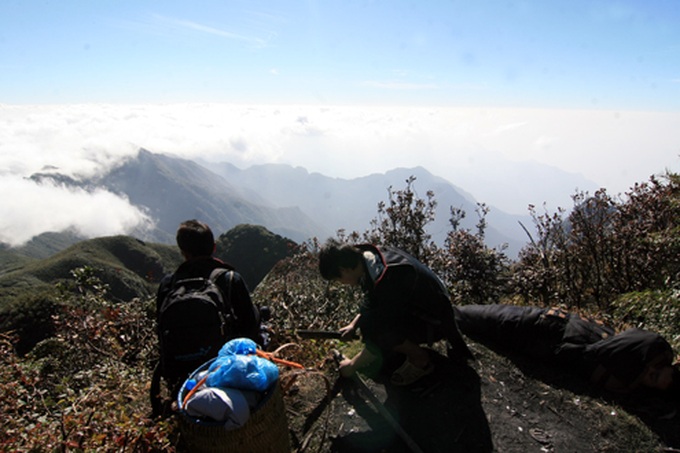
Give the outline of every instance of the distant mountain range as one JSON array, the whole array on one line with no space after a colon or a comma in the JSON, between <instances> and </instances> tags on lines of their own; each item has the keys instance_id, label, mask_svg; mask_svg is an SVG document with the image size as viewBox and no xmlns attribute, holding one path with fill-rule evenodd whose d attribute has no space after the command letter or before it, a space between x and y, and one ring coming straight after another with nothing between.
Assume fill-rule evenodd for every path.
<instances>
[{"instance_id":1,"label":"distant mountain range","mask_svg":"<svg viewBox=\"0 0 680 453\"><path fill-rule=\"evenodd\" d=\"M140 149L138 154L107 173L91 179L77 181L65 176L53 173L34 174L31 178L37 180L48 178L63 184L89 188L102 188L127 197L131 203L147 212L156 222L152 231L130 233L145 240L173 245L176 228L181 221L196 217L208 223L218 235L240 224L260 225L275 233L298 242L317 236L321 240L334 235L339 230L363 232L369 228L371 220L377 217L378 202L388 201L388 188L399 190L405 188L407 178L415 176L414 189L421 198L425 198L427 190L432 190L438 205L435 221L429 226L429 232L440 245L450 230L450 207L463 209L467 214L462 227L473 229L478 220L475 197L422 167L395 169L383 174L376 174L353 179L340 179L309 172L303 168L280 164L258 165L242 170L229 163L196 162ZM528 239L519 222L530 226L530 217L508 214L490 206L486 239L490 246L508 245L507 254L513 258Z\"/></svg>"},{"instance_id":2,"label":"distant mountain range","mask_svg":"<svg viewBox=\"0 0 680 453\"><path fill-rule=\"evenodd\" d=\"M246 198L270 203L276 206L296 206L309 215L320 225L325 236L333 236L340 227L348 232L355 231L363 232L368 229L370 221L377 216L378 202L388 200L388 188L399 190L406 187L406 179L415 176L414 189L421 198L425 198L427 190L432 190L438 205L435 221L429 226L429 232L438 243L442 244L450 228L450 207L463 209L467 214L462 227L473 229L478 220L476 212L477 203L472 195L442 178L438 177L421 167L395 169L383 174L376 174L354 179L342 179L327 177L318 173L309 173L304 168L278 164L257 165L241 170L230 164L208 164L213 172L220 175L247 193ZM489 226L486 236L489 246L508 244L508 253L514 256L528 239L518 222L531 223L529 217L508 214L492 207L488 217Z\"/></svg>"}]
</instances>

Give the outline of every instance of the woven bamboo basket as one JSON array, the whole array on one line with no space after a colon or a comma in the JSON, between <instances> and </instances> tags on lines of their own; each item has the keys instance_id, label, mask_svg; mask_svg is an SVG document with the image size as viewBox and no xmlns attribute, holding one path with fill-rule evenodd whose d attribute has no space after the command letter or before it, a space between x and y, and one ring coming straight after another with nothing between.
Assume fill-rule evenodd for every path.
<instances>
[{"instance_id":1,"label":"woven bamboo basket","mask_svg":"<svg viewBox=\"0 0 680 453\"><path fill-rule=\"evenodd\" d=\"M193 453L290 453L291 449L290 445L289 432L284 403L279 381L276 381L265 393L258 406L251 411L251 416L242 428L226 430L223 423L206 421L192 417L180 409L179 416L179 426L182 439L187 451ZM194 375L210 366L211 360L199 368ZM183 400L186 391L184 385L179 395L178 401Z\"/></svg>"}]
</instances>

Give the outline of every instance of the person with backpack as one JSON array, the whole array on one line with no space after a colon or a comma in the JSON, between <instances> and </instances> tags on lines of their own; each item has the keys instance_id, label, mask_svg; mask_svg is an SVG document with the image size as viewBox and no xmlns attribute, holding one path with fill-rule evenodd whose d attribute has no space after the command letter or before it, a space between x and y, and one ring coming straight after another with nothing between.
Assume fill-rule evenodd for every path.
<instances>
[{"instance_id":1,"label":"person with backpack","mask_svg":"<svg viewBox=\"0 0 680 453\"><path fill-rule=\"evenodd\" d=\"M343 244L331 238L321 250L319 256L319 271L324 279L362 288L364 296L359 313L349 325L341 329L344 335L349 335L359 328L365 348L352 358L340 361L340 373L346 377L352 376L357 370L374 367L380 371L395 358L403 363L392 372L390 380L393 385L403 386L411 384L434 371L430 353L421 346L445 339L448 343L448 356L454 363L463 363L473 357L457 328L452 306L447 289L433 271L409 254L395 247L366 244L359 245Z\"/></svg>"},{"instance_id":2,"label":"person with backpack","mask_svg":"<svg viewBox=\"0 0 680 453\"><path fill-rule=\"evenodd\" d=\"M176 234L176 241L184 261L173 274L166 275L159 284L156 300L156 316L160 358L154 374L151 390L152 407L154 415L160 415L162 409L159 396L161 377L170 388L170 395L172 402L187 376L204 363L217 356L219 349L228 341L235 338L248 338L263 346L260 325L260 313L251 300L247 285L234 267L213 256L216 245L210 226L198 220L188 220L181 223Z\"/></svg>"}]
</instances>

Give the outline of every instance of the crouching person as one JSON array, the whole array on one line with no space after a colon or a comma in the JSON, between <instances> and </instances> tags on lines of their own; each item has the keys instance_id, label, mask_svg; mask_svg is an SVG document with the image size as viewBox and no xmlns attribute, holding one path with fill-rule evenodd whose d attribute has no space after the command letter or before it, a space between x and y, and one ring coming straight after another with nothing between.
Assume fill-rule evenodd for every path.
<instances>
[{"instance_id":1,"label":"crouching person","mask_svg":"<svg viewBox=\"0 0 680 453\"><path fill-rule=\"evenodd\" d=\"M395 385L408 385L433 372L434 368L429 351L421 346L445 339L448 343L448 355L451 360L462 363L473 357L457 328L453 309L448 292L441 281L432 270L407 253L394 247L386 246L343 244L331 238L323 247L319 256L319 270L324 279L362 288L364 297L358 314L350 324L342 328L343 335L348 335L359 328L365 347L355 357L340 362L340 373L346 377L352 376L357 370L368 368L380 369L386 359L397 356L404 361L392 374L390 380Z\"/></svg>"},{"instance_id":2,"label":"crouching person","mask_svg":"<svg viewBox=\"0 0 680 453\"><path fill-rule=\"evenodd\" d=\"M555 308L491 304L487 305L467 305L454 308L458 326L463 334L474 340L537 359L544 363L553 363L583 376L597 387L620 394L628 394L641 389L653 389L663 391L677 399L680 387L680 374L678 364L672 365L675 355L669 343L657 333L635 328L618 333L612 328L590 319Z\"/></svg>"}]
</instances>

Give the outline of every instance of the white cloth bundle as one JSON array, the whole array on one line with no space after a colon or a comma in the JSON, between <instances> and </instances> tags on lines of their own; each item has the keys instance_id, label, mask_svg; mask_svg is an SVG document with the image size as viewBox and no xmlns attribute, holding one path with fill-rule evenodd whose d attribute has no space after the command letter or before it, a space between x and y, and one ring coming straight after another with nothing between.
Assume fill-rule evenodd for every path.
<instances>
[{"instance_id":1,"label":"white cloth bundle","mask_svg":"<svg viewBox=\"0 0 680 453\"><path fill-rule=\"evenodd\" d=\"M246 397L243 392L237 389L229 388L209 387L207 386L197 391L189 400L186 405L185 409L188 415L196 417L208 417L219 422L224 422L225 429L234 429L242 427L248 420L250 416L250 406Z\"/></svg>"}]
</instances>

